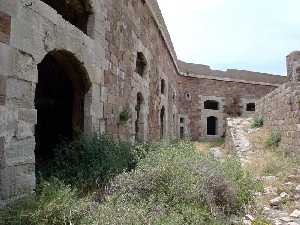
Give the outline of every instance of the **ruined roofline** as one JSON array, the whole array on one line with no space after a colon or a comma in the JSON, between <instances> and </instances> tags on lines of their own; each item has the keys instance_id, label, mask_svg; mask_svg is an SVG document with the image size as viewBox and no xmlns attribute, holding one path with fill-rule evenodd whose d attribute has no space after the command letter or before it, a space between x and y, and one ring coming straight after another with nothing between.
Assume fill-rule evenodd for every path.
<instances>
[{"instance_id":1,"label":"ruined roofline","mask_svg":"<svg viewBox=\"0 0 300 225\"><path fill-rule=\"evenodd\" d=\"M230 82L234 82L254 84L263 85L274 86L279 87L282 83L286 82L284 78L283 77L282 82L273 82L275 83L263 81L265 82L235 78L224 77L213 75L201 75L197 73L188 73L181 68L179 65L181 61L177 59L177 57L171 38L166 25L162 14L158 4L157 0L147 0L145 1L158 27L164 41L167 47L169 53L172 59L174 65L178 74L186 77L190 76L191 77L197 78L217 80ZM224 73L232 71L239 71L252 73L257 75L258 76L272 76L272 78L276 76L280 77L284 76L262 73L243 70L234 70L230 69L225 72ZM193 64L196 65L198 64Z\"/></svg>"}]
</instances>

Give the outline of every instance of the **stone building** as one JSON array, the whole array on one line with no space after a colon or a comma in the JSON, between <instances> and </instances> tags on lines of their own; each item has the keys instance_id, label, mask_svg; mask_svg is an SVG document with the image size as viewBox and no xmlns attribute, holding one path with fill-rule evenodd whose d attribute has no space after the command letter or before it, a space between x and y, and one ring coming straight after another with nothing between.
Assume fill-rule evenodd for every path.
<instances>
[{"instance_id":1,"label":"stone building","mask_svg":"<svg viewBox=\"0 0 300 225\"><path fill-rule=\"evenodd\" d=\"M43 0L0 0L0 203L31 192L35 186L35 168L51 157L51 150L62 137L71 141L75 133L82 132L87 134L97 132L110 134L117 138L143 142L164 139L172 139L191 136L193 139L221 137L224 133L224 118L228 116L243 116L255 112L255 101L269 93L287 81L284 77L237 70L218 71L212 70L207 66L184 63L178 60L173 45L156 0L63 0L59 1Z\"/></svg>"}]
</instances>

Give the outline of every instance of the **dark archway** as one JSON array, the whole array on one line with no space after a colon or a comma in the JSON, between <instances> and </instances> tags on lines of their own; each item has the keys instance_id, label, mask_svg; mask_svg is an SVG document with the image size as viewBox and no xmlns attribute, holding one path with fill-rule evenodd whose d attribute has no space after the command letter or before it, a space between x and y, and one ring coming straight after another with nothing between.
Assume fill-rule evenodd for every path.
<instances>
[{"instance_id":1,"label":"dark archway","mask_svg":"<svg viewBox=\"0 0 300 225\"><path fill-rule=\"evenodd\" d=\"M138 142L143 142L143 127L144 129L143 113L142 115L144 100L142 94L139 92L137 95L137 103L135 108L136 112L135 130L135 140Z\"/></svg>"},{"instance_id":2,"label":"dark archway","mask_svg":"<svg viewBox=\"0 0 300 225\"><path fill-rule=\"evenodd\" d=\"M160 138L163 139L165 134L165 107L163 106L160 112Z\"/></svg>"},{"instance_id":3,"label":"dark archway","mask_svg":"<svg viewBox=\"0 0 300 225\"><path fill-rule=\"evenodd\" d=\"M63 140L66 141L71 141L76 133L84 131L84 101L85 95L90 86L88 75L85 69L72 53L65 51L54 51L47 54L40 64L38 66L38 81L35 93L35 107L37 110L37 123L35 131L36 144L35 153L37 170L42 169L53 156L53 148Z\"/></svg>"},{"instance_id":4,"label":"dark archway","mask_svg":"<svg viewBox=\"0 0 300 225\"><path fill-rule=\"evenodd\" d=\"M135 72L139 74L142 78L144 76L146 69L147 65L147 61L143 53L142 52L138 52L137 54L136 63L136 67Z\"/></svg>"},{"instance_id":5,"label":"dark archway","mask_svg":"<svg viewBox=\"0 0 300 225\"><path fill-rule=\"evenodd\" d=\"M213 116L209 117L207 119L207 135L217 135L217 118Z\"/></svg>"},{"instance_id":6,"label":"dark archway","mask_svg":"<svg viewBox=\"0 0 300 225\"><path fill-rule=\"evenodd\" d=\"M57 11L58 15L59 14L66 20L86 34L88 34L89 26L88 28L92 13L92 8L90 4L89 0L42 0L42 1L50 6Z\"/></svg>"},{"instance_id":7,"label":"dark archway","mask_svg":"<svg viewBox=\"0 0 300 225\"><path fill-rule=\"evenodd\" d=\"M255 103L248 103L246 106L246 111L253 112L255 112L256 108Z\"/></svg>"},{"instance_id":8,"label":"dark archway","mask_svg":"<svg viewBox=\"0 0 300 225\"><path fill-rule=\"evenodd\" d=\"M208 100L204 102L204 109L217 110L219 110L219 103L216 101L212 100Z\"/></svg>"}]
</instances>

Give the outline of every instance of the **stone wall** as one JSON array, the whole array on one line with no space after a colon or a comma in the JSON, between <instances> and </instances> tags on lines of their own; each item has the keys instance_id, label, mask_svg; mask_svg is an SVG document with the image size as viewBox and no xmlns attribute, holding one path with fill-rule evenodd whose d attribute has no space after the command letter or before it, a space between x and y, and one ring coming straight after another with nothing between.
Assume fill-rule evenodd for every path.
<instances>
[{"instance_id":1,"label":"stone wall","mask_svg":"<svg viewBox=\"0 0 300 225\"><path fill-rule=\"evenodd\" d=\"M283 150L289 152L300 153L300 88L300 82L288 82L269 94L264 97L257 102L257 112L263 116L264 120L264 126L270 129L277 129L281 131L282 139L280 146Z\"/></svg>"},{"instance_id":2,"label":"stone wall","mask_svg":"<svg viewBox=\"0 0 300 225\"><path fill-rule=\"evenodd\" d=\"M249 116L255 112L246 112L246 104L250 102L255 103L255 101L259 99L277 88L277 86L270 84L268 85L254 84L242 82L235 82L222 80L208 79L186 76L182 76L178 78L179 100L179 113L182 115L186 115L189 119L187 135L191 135L192 139L197 140L204 137L208 137L206 134L206 119L210 116L215 116L218 120L218 133L217 137L223 136L225 131L225 118L229 116L225 109L233 99L238 99L238 107L241 116ZM217 100L220 105L219 110L207 110L202 107L205 100ZM189 99L186 95L190 95Z\"/></svg>"},{"instance_id":3,"label":"stone wall","mask_svg":"<svg viewBox=\"0 0 300 225\"><path fill-rule=\"evenodd\" d=\"M27 194L34 190L35 185L36 141L37 137L35 133L40 113L35 101L37 85L41 83L38 79L42 76L39 67L47 56L52 56L70 77L78 102L74 101L78 114L73 113L69 116L79 124L83 124L81 131L87 134L94 132L102 133L106 132L118 138L134 141L153 141L161 138L172 139L179 137L182 127L185 136L191 136L195 139L206 136L206 117L215 116L218 120L218 137L224 133L224 110L237 95L240 100L238 107L244 115L245 104L261 97L275 89L282 82L283 78L267 75L260 79L253 73L246 79L237 74L227 77L196 74L187 76L186 71L180 71L172 42L156 0L90 0L91 14L87 21L87 27L83 30L73 25L54 9L40 0L21 1L17 0L0 0L0 204L6 200ZM220 102L220 108L216 111L203 109L204 101L212 99ZM120 121L120 114L127 111L130 119L125 122Z\"/></svg>"}]
</instances>

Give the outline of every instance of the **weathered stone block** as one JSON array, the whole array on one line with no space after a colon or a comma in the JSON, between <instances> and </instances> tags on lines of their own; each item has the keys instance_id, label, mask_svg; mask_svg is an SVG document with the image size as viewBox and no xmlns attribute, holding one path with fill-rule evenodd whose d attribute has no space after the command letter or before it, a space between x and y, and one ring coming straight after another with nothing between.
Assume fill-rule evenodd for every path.
<instances>
[{"instance_id":1,"label":"weathered stone block","mask_svg":"<svg viewBox=\"0 0 300 225\"><path fill-rule=\"evenodd\" d=\"M19 121L18 122L17 126L16 135L17 139L24 139L29 137L33 137L34 135L34 125L32 123L28 123L21 120Z\"/></svg>"},{"instance_id":2,"label":"weathered stone block","mask_svg":"<svg viewBox=\"0 0 300 225\"><path fill-rule=\"evenodd\" d=\"M21 108L19 109L18 110L18 119L31 124L36 124L37 122L37 111L35 109L31 109Z\"/></svg>"},{"instance_id":3,"label":"weathered stone block","mask_svg":"<svg viewBox=\"0 0 300 225\"><path fill-rule=\"evenodd\" d=\"M33 108L34 106L34 91L35 87L32 83L21 80L18 80L14 78L8 78L7 81L7 100L8 104L17 108Z\"/></svg>"},{"instance_id":4,"label":"weathered stone block","mask_svg":"<svg viewBox=\"0 0 300 225\"><path fill-rule=\"evenodd\" d=\"M26 164L24 165L16 166L16 170L15 185L16 193L20 195L25 194L31 193L34 190L36 181L35 174L35 168L34 164Z\"/></svg>"},{"instance_id":5,"label":"weathered stone block","mask_svg":"<svg viewBox=\"0 0 300 225\"><path fill-rule=\"evenodd\" d=\"M11 17L9 15L2 11L0 11L0 42L2 42L8 44L9 44L10 40L11 24Z\"/></svg>"},{"instance_id":6,"label":"weathered stone block","mask_svg":"<svg viewBox=\"0 0 300 225\"><path fill-rule=\"evenodd\" d=\"M15 140L11 143L10 144L5 151L5 157L6 165L12 166L15 165L19 165L23 164L34 163L35 161L34 149L35 147L35 139L33 138L29 138L19 141Z\"/></svg>"}]
</instances>

